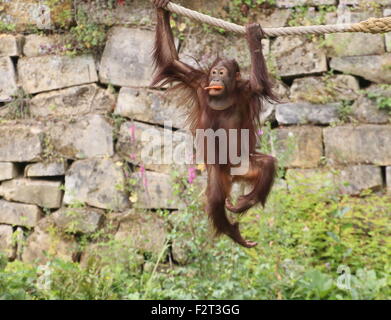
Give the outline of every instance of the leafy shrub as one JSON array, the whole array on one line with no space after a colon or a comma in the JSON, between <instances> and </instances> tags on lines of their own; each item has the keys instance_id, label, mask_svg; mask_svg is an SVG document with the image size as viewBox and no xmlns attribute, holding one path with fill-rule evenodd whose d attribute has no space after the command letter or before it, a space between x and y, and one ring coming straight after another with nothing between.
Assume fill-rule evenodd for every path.
<instances>
[{"instance_id":1,"label":"leafy shrub","mask_svg":"<svg viewBox=\"0 0 391 320\"><path fill-rule=\"evenodd\" d=\"M41 268L17 261L6 264L3 257L0 270L0 298L5 299L389 299L391 295L390 287L390 224L391 198L366 192L361 199L338 195L330 191L331 185L315 190L308 181L299 181L294 185L290 185L289 192L283 188L275 188L265 209L255 208L240 218L244 237L258 241L258 246L249 250L239 247L226 237L214 239L202 208L200 190L197 186L197 179L191 184L178 174L174 186L187 207L176 214L162 212L170 229L168 241L172 248L165 247L159 255L143 254L143 261L139 262L140 252L127 252L122 259L113 258L113 253L119 253L122 248L113 241L106 241L107 250L100 250L101 259L90 261L86 266L54 259ZM338 271L341 266L348 267L348 273ZM185 255L186 261L176 261L180 255ZM347 286L343 287L337 283L342 279Z\"/></svg>"}]
</instances>

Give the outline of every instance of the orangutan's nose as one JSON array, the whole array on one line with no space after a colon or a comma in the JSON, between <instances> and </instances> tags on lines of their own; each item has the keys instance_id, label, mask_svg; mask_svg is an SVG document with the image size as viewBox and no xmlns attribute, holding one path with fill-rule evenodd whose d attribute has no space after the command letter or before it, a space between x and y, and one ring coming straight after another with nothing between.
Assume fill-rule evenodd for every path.
<instances>
[{"instance_id":1,"label":"orangutan's nose","mask_svg":"<svg viewBox=\"0 0 391 320\"><path fill-rule=\"evenodd\" d=\"M217 78L212 78L210 84L213 85L223 85L223 81L221 79Z\"/></svg>"}]
</instances>

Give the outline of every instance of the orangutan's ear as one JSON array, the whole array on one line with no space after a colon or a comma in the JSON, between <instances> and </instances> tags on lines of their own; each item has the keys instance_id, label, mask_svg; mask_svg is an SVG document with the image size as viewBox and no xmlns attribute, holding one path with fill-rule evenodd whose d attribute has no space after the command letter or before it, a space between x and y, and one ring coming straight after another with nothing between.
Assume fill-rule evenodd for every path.
<instances>
[{"instance_id":1,"label":"orangutan's ear","mask_svg":"<svg viewBox=\"0 0 391 320\"><path fill-rule=\"evenodd\" d=\"M236 78L237 82L239 80L241 80L241 73L240 72L236 72Z\"/></svg>"}]
</instances>

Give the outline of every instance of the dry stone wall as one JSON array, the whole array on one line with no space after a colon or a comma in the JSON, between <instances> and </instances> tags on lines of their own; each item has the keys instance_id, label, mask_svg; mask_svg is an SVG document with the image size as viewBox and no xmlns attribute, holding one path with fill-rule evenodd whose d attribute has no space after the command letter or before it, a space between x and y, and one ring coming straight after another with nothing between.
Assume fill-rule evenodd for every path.
<instances>
[{"instance_id":1,"label":"dry stone wall","mask_svg":"<svg viewBox=\"0 0 391 320\"><path fill-rule=\"evenodd\" d=\"M41 1L0 1L0 25L13 24L16 29L0 34L0 251L4 251L10 259L45 262L48 254L84 263L89 255L104 251L93 243L82 253L76 242L78 235L94 233L112 223L115 239L126 241L129 246L157 253L164 247L167 229L155 209L168 209L178 215L185 204L174 193L170 173L173 168L186 169L185 165L157 164L169 142L161 138L170 135L176 148L191 138L185 128L185 114L190 106L178 108L176 99L165 96L163 90L149 88L152 72L151 50L154 38L154 15L149 1L135 1L131 6L97 9L92 1L77 1L95 23L110 26L103 51L72 56L54 50L61 46L63 34L57 32L59 10L71 5L73 1L62 1L63 8L48 8L52 15L39 11ZM277 184L289 187L298 176L308 176L321 183L334 182L336 192L358 195L367 188L391 194L391 35L370 35L358 33L329 35L323 38L305 37L281 37L264 41L264 51L275 79L275 88L281 100L279 104L266 104L260 120L271 122L275 153L286 170L285 179ZM298 7L306 6L310 18L319 15L325 6L329 6L324 23L355 22L368 17L391 15L391 1L376 1L375 5L363 0L277 0L275 6L259 7L250 18L268 27L289 26L297 17ZM219 51L239 61L245 75L250 63L245 40L239 37L214 33L198 26L181 35L176 41L182 59L191 65L207 65ZM206 8L216 15L221 13L221 5L208 1L181 1L193 9ZM186 261L185 251L178 239L173 245L172 251L178 262ZM173 160L186 160L186 150L178 148ZM31 25L46 32L39 34L31 33ZM152 153L144 157L140 155L147 146ZM168 120L173 128L163 127ZM53 228L60 230L60 235L53 233Z\"/></svg>"}]
</instances>

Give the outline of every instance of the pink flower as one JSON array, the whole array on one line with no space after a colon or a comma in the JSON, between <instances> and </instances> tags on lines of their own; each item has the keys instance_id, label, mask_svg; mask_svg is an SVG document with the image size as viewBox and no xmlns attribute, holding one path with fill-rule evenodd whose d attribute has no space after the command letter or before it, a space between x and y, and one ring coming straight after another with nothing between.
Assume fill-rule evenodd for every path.
<instances>
[{"instance_id":1,"label":"pink flower","mask_svg":"<svg viewBox=\"0 0 391 320\"><path fill-rule=\"evenodd\" d=\"M259 136L263 135L264 133L262 129L259 129L257 133L258 133Z\"/></svg>"},{"instance_id":2,"label":"pink flower","mask_svg":"<svg viewBox=\"0 0 391 320\"><path fill-rule=\"evenodd\" d=\"M129 129L132 143L133 142L136 140L135 133L135 129L136 129L134 124L131 124L130 128Z\"/></svg>"},{"instance_id":3,"label":"pink flower","mask_svg":"<svg viewBox=\"0 0 391 320\"><path fill-rule=\"evenodd\" d=\"M117 0L117 4L122 6L123 5L125 4L125 0Z\"/></svg>"},{"instance_id":4,"label":"pink flower","mask_svg":"<svg viewBox=\"0 0 391 320\"><path fill-rule=\"evenodd\" d=\"M144 188L147 188L148 184L147 178L145 173L146 171L144 166L142 164L140 167L140 172L142 181Z\"/></svg>"},{"instance_id":5,"label":"pink flower","mask_svg":"<svg viewBox=\"0 0 391 320\"><path fill-rule=\"evenodd\" d=\"M189 167L188 170L188 181L191 185L192 184L196 177L196 168L193 167Z\"/></svg>"}]
</instances>

